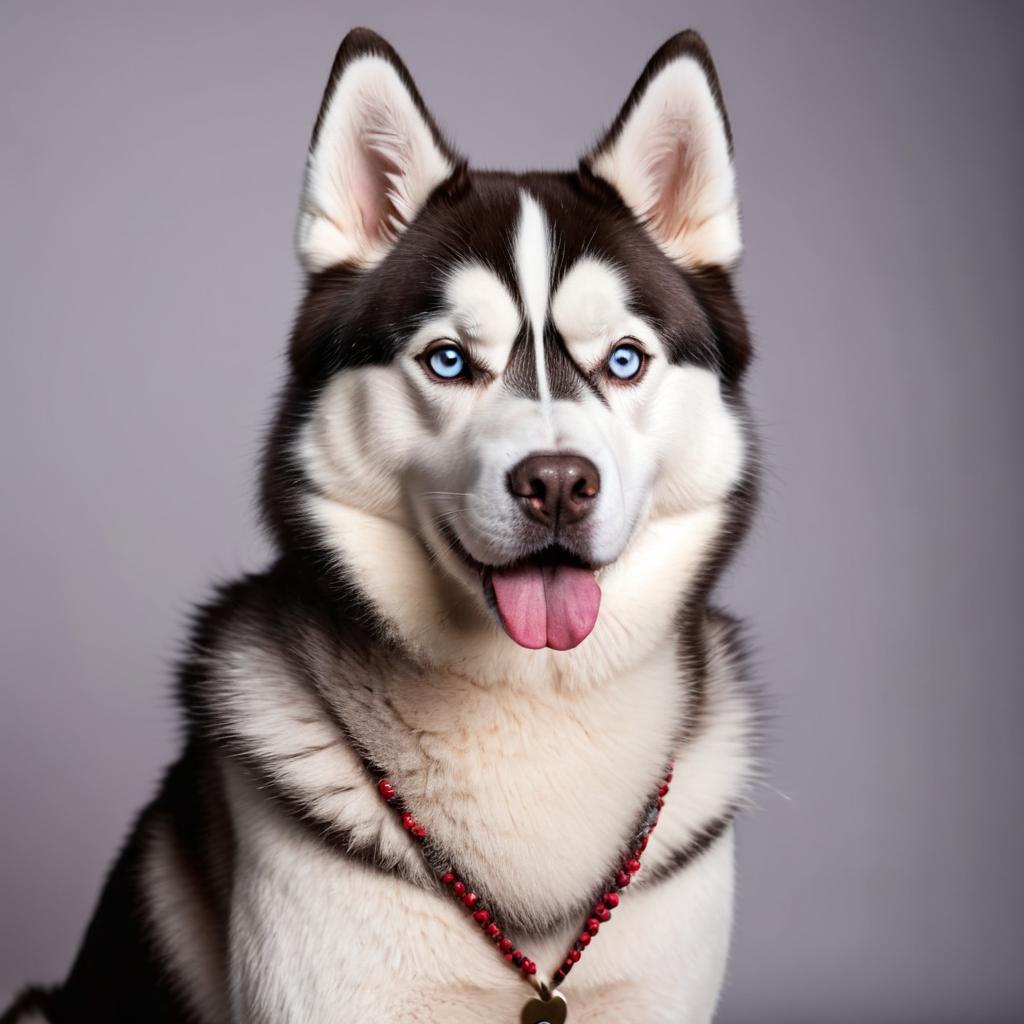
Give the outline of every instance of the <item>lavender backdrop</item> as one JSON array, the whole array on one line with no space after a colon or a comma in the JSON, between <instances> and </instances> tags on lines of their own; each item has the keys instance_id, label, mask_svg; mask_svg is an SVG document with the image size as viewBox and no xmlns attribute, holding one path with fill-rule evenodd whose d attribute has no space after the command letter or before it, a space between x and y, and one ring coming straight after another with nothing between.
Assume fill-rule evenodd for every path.
<instances>
[{"instance_id":1,"label":"lavender backdrop","mask_svg":"<svg viewBox=\"0 0 1024 1024\"><path fill-rule=\"evenodd\" d=\"M265 556L253 524L253 466L300 280L290 246L304 147L335 46L349 26L365 22L388 36L407 60L429 104L479 165L568 165L613 114L650 53L673 31L691 25L705 33L718 63L735 128L748 248L741 280L760 348L751 387L765 430L770 471L760 524L726 587L731 605L750 619L775 717L768 778L742 825L738 932L721 1022L992 1022L1024 1019L1021 779L1021 629L1022 241L1024 6L1003 3L516 3L6 3L0 14L0 429L3 451L0 521L0 1000L26 979L56 979L66 970L112 854L178 741L168 685L188 606L215 578L258 565Z\"/></svg>"}]
</instances>

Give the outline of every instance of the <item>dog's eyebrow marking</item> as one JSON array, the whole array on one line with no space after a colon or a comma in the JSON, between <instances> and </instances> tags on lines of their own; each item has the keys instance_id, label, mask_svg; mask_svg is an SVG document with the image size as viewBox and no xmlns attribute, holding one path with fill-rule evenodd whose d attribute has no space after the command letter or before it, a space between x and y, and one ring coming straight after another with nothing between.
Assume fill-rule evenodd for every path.
<instances>
[{"instance_id":1,"label":"dog's eyebrow marking","mask_svg":"<svg viewBox=\"0 0 1024 1024\"><path fill-rule=\"evenodd\" d=\"M621 335L628 332L631 314L629 289L622 273L611 262L584 255L568 269L551 298L551 319L574 359L585 367L593 367L606 356L610 345Z\"/></svg>"},{"instance_id":2,"label":"dog's eyebrow marking","mask_svg":"<svg viewBox=\"0 0 1024 1024\"><path fill-rule=\"evenodd\" d=\"M536 199L524 190L520 192L521 210L515 241L515 258L518 283L528 327L532 337L539 398L543 404L549 405L551 400L544 350L544 333L547 316L551 278L550 235L544 214Z\"/></svg>"},{"instance_id":3,"label":"dog's eyebrow marking","mask_svg":"<svg viewBox=\"0 0 1024 1024\"><path fill-rule=\"evenodd\" d=\"M445 298L453 326L490 355L496 366L503 364L520 330L521 317L517 302L508 288L493 271L481 264L472 263L462 265L451 272L445 286Z\"/></svg>"}]
</instances>

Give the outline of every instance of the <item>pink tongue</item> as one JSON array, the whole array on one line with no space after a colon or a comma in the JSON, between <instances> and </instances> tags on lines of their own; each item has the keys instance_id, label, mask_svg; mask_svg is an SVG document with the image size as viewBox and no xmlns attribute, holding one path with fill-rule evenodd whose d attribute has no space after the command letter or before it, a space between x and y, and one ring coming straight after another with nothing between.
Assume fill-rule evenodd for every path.
<instances>
[{"instance_id":1,"label":"pink tongue","mask_svg":"<svg viewBox=\"0 0 1024 1024\"><path fill-rule=\"evenodd\" d=\"M511 638L523 647L536 650L546 646L557 650L567 650L575 647L591 633L597 620L601 597L600 589L591 570L568 566L525 566L492 571L492 581L499 613L506 631Z\"/></svg>"}]
</instances>

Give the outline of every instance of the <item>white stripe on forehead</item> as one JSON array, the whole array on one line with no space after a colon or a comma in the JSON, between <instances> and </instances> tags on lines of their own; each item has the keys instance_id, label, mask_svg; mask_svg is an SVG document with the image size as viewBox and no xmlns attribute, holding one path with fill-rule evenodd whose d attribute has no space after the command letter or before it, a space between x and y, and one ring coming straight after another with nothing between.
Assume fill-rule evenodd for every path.
<instances>
[{"instance_id":1,"label":"white stripe on forehead","mask_svg":"<svg viewBox=\"0 0 1024 1024\"><path fill-rule=\"evenodd\" d=\"M535 198L521 190L521 213L515 240L515 262L520 294L523 302L528 328L532 335L539 394L542 403L549 404L551 399L544 352L544 330L547 314L551 276L550 237L545 216Z\"/></svg>"}]
</instances>

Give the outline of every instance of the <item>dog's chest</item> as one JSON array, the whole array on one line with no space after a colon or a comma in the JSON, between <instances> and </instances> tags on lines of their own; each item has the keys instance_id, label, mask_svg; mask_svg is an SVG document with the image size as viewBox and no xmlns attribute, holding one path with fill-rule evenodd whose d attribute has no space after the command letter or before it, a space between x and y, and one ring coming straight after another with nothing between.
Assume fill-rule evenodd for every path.
<instances>
[{"instance_id":1,"label":"dog's chest","mask_svg":"<svg viewBox=\"0 0 1024 1024\"><path fill-rule=\"evenodd\" d=\"M225 771L232 806L242 826L231 911L231 990L237 1018L255 1024L353 1019L423 1024L427 1021L518 1021L532 990L498 955L455 902L340 856L268 803L245 775L228 766ZM731 905L731 842L723 842L688 870L657 886L631 889L564 989L570 1007L569 1020L701 1024L709 1020L725 960ZM563 955L572 930L559 929L544 937L527 936L522 943L547 977Z\"/></svg>"},{"instance_id":2,"label":"dog's chest","mask_svg":"<svg viewBox=\"0 0 1024 1024\"><path fill-rule=\"evenodd\" d=\"M483 688L453 677L434 680L393 678L359 709L355 717L405 805L427 830L438 852L505 915L506 923L540 927L559 917L573 914L613 875L669 760L685 709L685 695L672 652L665 649L628 674L598 688L570 691L540 686L534 691Z\"/></svg>"}]
</instances>

